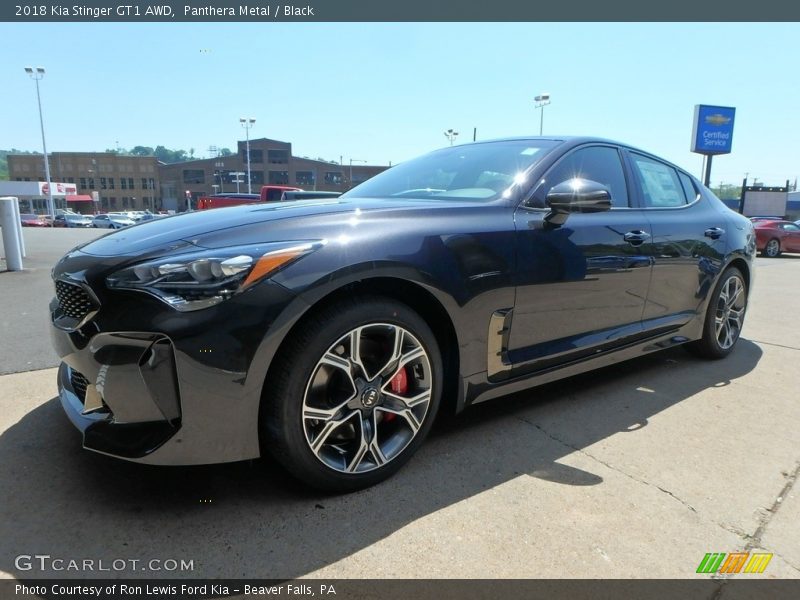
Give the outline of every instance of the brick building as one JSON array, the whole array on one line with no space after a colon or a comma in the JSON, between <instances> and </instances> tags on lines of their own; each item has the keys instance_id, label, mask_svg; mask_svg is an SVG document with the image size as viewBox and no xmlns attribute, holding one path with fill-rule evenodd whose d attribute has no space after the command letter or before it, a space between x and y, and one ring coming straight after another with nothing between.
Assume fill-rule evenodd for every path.
<instances>
[{"instance_id":1,"label":"brick building","mask_svg":"<svg viewBox=\"0 0 800 600\"><path fill-rule=\"evenodd\" d=\"M96 191L98 200L94 208L95 212L127 210L154 210L160 208L159 162L152 156L136 156L105 152L50 152L50 180L75 184L79 195L91 195ZM14 181L45 181L44 161L41 154L25 154L21 155L8 155L9 180ZM63 200L58 200L59 208L65 208L67 203Z\"/></svg>"},{"instance_id":2,"label":"brick building","mask_svg":"<svg viewBox=\"0 0 800 600\"><path fill-rule=\"evenodd\" d=\"M92 195L94 191L98 198L93 212L129 210L186 210L186 191L190 192L193 199L217 192L248 192L246 141L239 141L236 154L169 164L159 163L154 156L136 156L111 152L55 152L50 154L51 180L76 184L78 195ZM372 166L348 161L344 164L292 156L291 143L263 138L250 141L250 189L256 194L264 184L290 185L308 190L345 191L384 170L386 166ZM45 181L44 162L41 154L8 155L9 177L11 181ZM59 208L67 206L63 200L58 200Z\"/></svg>"},{"instance_id":3,"label":"brick building","mask_svg":"<svg viewBox=\"0 0 800 600\"><path fill-rule=\"evenodd\" d=\"M291 143L265 138L250 140L250 186L248 191L247 174L247 150L245 141L238 141L237 154L163 165L159 167L160 179L162 187L164 208L184 211L186 191L196 200L199 196L220 192L225 192L258 193L262 185L273 184L294 186L308 190L345 191L381 172L388 167L357 164L343 164L293 156Z\"/></svg>"}]
</instances>

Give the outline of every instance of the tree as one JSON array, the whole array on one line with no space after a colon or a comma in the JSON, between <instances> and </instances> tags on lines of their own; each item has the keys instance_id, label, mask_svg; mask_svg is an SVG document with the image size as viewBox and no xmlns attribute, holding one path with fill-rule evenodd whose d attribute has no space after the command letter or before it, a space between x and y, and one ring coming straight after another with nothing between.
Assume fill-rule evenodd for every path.
<instances>
[{"instance_id":1,"label":"tree","mask_svg":"<svg viewBox=\"0 0 800 600\"><path fill-rule=\"evenodd\" d=\"M233 153L230 149L226 147L219 150L219 156L224 157L231 156L234 154Z\"/></svg>"},{"instance_id":2,"label":"tree","mask_svg":"<svg viewBox=\"0 0 800 600\"><path fill-rule=\"evenodd\" d=\"M732 199L739 199L741 196L741 186L723 183L718 186L710 188L718 198L725 200Z\"/></svg>"},{"instance_id":3,"label":"tree","mask_svg":"<svg viewBox=\"0 0 800 600\"><path fill-rule=\"evenodd\" d=\"M152 147L138 146L134 146L129 153L136 156L154 156L154 150Z\"/></svg>"}]
</instances>

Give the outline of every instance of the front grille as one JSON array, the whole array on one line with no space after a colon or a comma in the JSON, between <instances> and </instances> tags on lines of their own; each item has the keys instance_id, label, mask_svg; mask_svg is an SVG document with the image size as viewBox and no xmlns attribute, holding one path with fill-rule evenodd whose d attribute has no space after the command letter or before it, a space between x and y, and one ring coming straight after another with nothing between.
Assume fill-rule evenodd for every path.
<instances>
[{"instance_id":1,"label":"front grille","mask_svg":"<svg viewBox=\"0 0 800 600\"><path fill-rule=\"evenodd\" d=\"M56 280L55 284L57 297L61 311L66 315L72 318L80 320L84 318L95 306L88 294L81 286L60 280Z\"/></svg>"},{"instance_id":2,"label":"front grille","mask_svg":"<svg viewBox=\"0 0 800 600\"><path fill-rule=\"evenodd\" d=\"M89 384L89 382L87 378L77 371L73 369L70 375L70 380L73 390L83 404L85 401L86 389Z\"/></svg>"}]
</instances>

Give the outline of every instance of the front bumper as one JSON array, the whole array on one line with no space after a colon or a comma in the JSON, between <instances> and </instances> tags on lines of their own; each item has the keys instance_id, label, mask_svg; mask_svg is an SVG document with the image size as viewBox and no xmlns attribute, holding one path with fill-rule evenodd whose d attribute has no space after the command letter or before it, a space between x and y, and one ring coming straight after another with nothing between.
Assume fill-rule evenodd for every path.
<instances>
[{"instance_id":1,"label":"front bumper","mask_svg":"<svg viewBox=\"0 0 800 600\"><path fill-rule=\"evenodd\" d=\"M190 313L179 313L147 294L135 292L112 293L98 285L80 284L89 290L97 306L87 319L65 317L62 302L72 311L83 305L67 297L51 302L51 341L62 361L58 375L59 398L68 417L83 434L83 445L87 449L140 463L168 465L208 464L257 458L261 453L258 424L261 396L266 370L288 325L281 325L295 296L279 285L267 280L247 292L210 308Z\"/></svg>"},{"instance_id":2,"label":"front bumper","mask_svg":"<svg viewBox=\"0 0 800 600\"><path fill-rule=\"evenodd\" d=\"M152 454L181 430L181 415L173 346L166 337L150 334L103 334L95 336L82 353L70 340L70 335L54 328L54 343L60 352L67 351L58 373L58 386L61 403L68 417L83 434L85 448L131 460L142 459Z\"/></svg>"}]
</instances>

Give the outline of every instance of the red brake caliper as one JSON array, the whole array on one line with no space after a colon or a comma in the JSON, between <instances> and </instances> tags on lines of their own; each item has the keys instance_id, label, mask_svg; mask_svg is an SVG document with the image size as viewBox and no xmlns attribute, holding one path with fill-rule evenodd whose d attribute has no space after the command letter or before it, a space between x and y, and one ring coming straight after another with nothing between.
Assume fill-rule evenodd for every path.
<instances>
[{"instance_id":1,"label":"red brake caliper","mask_svg":"<svg viewBox=\"0 0 800 600\"><path fill-rule=\"evenodd\" d=\"M403 396L407 393L408 389L408 375L407 377L406 367L402 367L390 381L390 387L393 393ZM384 421L388 422L395 419L396 415L392 413L384 413Z\"/></svg>"}]
</instances>

